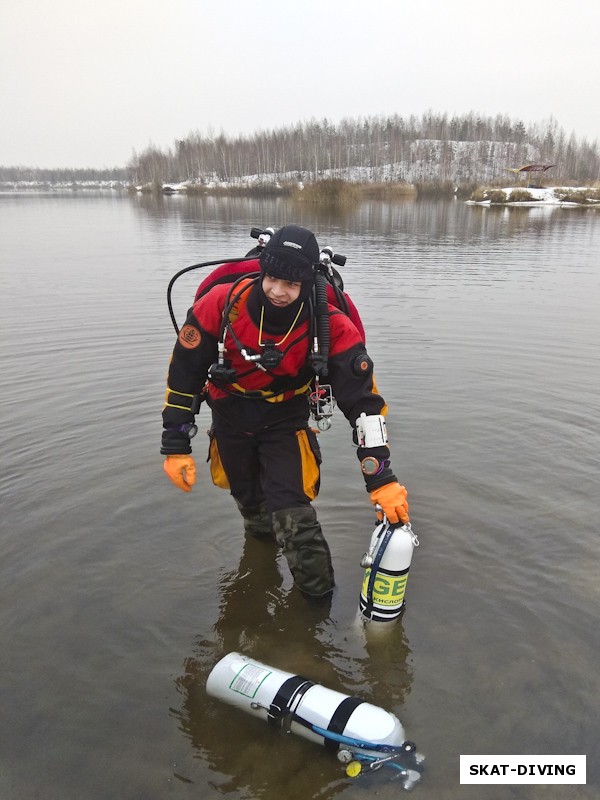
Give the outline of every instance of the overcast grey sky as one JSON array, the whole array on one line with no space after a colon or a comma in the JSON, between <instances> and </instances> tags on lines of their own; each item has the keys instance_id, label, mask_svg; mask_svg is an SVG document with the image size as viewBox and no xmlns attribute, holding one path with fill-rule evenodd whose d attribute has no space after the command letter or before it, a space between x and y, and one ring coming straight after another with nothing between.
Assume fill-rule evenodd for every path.
<instances>
[{"instance_id":1,"label":"overcast grey sky","mask_svg":"<svg viewBox=\"0 0 600 800\"><path fill-rule=\"evenodd\" d=\"M0 0L0 164L48 167L123 167L135 151L152 144L164 149L193 131L233 134L289 125L314 118L338 121L345 117L433 112L501 114L530 123L554 118L567 133L600 140L599 63L600 0L429 0L134 0Z\"/></svg>"}]
</instances>

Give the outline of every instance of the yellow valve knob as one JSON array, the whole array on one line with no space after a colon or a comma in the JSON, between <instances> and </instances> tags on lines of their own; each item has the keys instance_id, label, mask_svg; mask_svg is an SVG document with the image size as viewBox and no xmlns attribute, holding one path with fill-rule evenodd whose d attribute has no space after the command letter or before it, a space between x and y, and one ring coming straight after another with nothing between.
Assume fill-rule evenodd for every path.
<instances>
[{"instance_id":1,"label":"yellow valve knob","mask_svg":"<svg viewBox=\"0 0 600 800\"><path fill-rule=\"evenodd\" d=\"M361 773L362 769L360 762L353 760L347 765L346 769L346 773L349 777L354 778L358 776Z\"/></svg>"}]
</instances>

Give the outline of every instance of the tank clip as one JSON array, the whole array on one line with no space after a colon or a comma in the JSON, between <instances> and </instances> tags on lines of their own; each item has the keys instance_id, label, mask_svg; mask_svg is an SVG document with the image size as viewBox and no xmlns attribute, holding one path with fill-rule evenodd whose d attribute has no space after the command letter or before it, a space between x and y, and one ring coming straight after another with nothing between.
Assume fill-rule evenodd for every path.
<instances>
[{"instance_id":1,"label":"tank clip","mask_svg":"<svg viewBox=\"0 0 600 800\"><path fill-rule=\"evenodd\" d=\"M412 530L411 523L409 522L402 526L411 536L413 547L418 547L420 543L417 534Z\"/></svg>"},{"instance_id":2,"label":"tank clip","mask_svg":"<svg viewBox=\"0 0 600 800\"><path fill-rule=\"evenodd\" d=\"M374 560L374 556L376 547L372 545L367 552L365 552L360 561L360 566L365 569L372 566Z\"/></svg>"},{"instance_id":3,"label":"tank clip","mask_svg":"<svg viewBox=\"0 0 600 800\"><path fill-rule=\"evenodd\" d=\"M327 384L320 384L318 378L315 378L314 386L309 396L310 414L316 422L318 428L322 431L330 430L331 425L331 418L336 404L331 385Z\"/></svg>"}]
</instances>

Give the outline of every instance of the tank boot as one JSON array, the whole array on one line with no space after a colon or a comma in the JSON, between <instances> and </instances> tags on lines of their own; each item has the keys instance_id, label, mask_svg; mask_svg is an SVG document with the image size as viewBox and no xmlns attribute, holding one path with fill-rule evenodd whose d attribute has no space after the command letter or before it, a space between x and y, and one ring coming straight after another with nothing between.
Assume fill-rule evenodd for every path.
<instances>
[{"instance_id":1,"label":"tank boot","mask_svg":"<svg viewBox=\"0 0 600 800\"><path fill-rule=\"evenodd\" d=\"M312 598L324 597L331 593L335 584L330 552L314 510L311 506L303 506L275 511L272 515L272 524L276 539L286 558L296 586L306 596Z\"/></svg>"},{"instance_id":2,"label":"tank boot","mask_svg":"<svg viewBox=\"0 0 600 800\"><path fill-rule=\"evenodd\" d=\"M275 538L271 524L270 516L267 510L266 502L254 507L243 507L236 501L244 522L244 530L246 535L258 538Z\"/></svg>"}]
</instances>

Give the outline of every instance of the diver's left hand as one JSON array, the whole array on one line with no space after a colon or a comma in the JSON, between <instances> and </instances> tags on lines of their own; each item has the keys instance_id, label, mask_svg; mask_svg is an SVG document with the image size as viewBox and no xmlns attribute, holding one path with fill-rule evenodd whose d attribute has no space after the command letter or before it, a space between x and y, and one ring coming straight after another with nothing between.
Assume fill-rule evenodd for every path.
<instances>
[{"instance_id":1,"label":"diver's left hand","mask_svg":"<svg viewBox=\"0 0 600 800\"><path fill-rule=\"evenodd\" d=\"M408 524L410 520L408 513L407 491L405 487L395 481L379 487L370 492L371 501L373 505L379 505L383 511L378 513L380 520L384 513L391 524L395 524L399 523Z\"/></svg>"}]
</instances>

